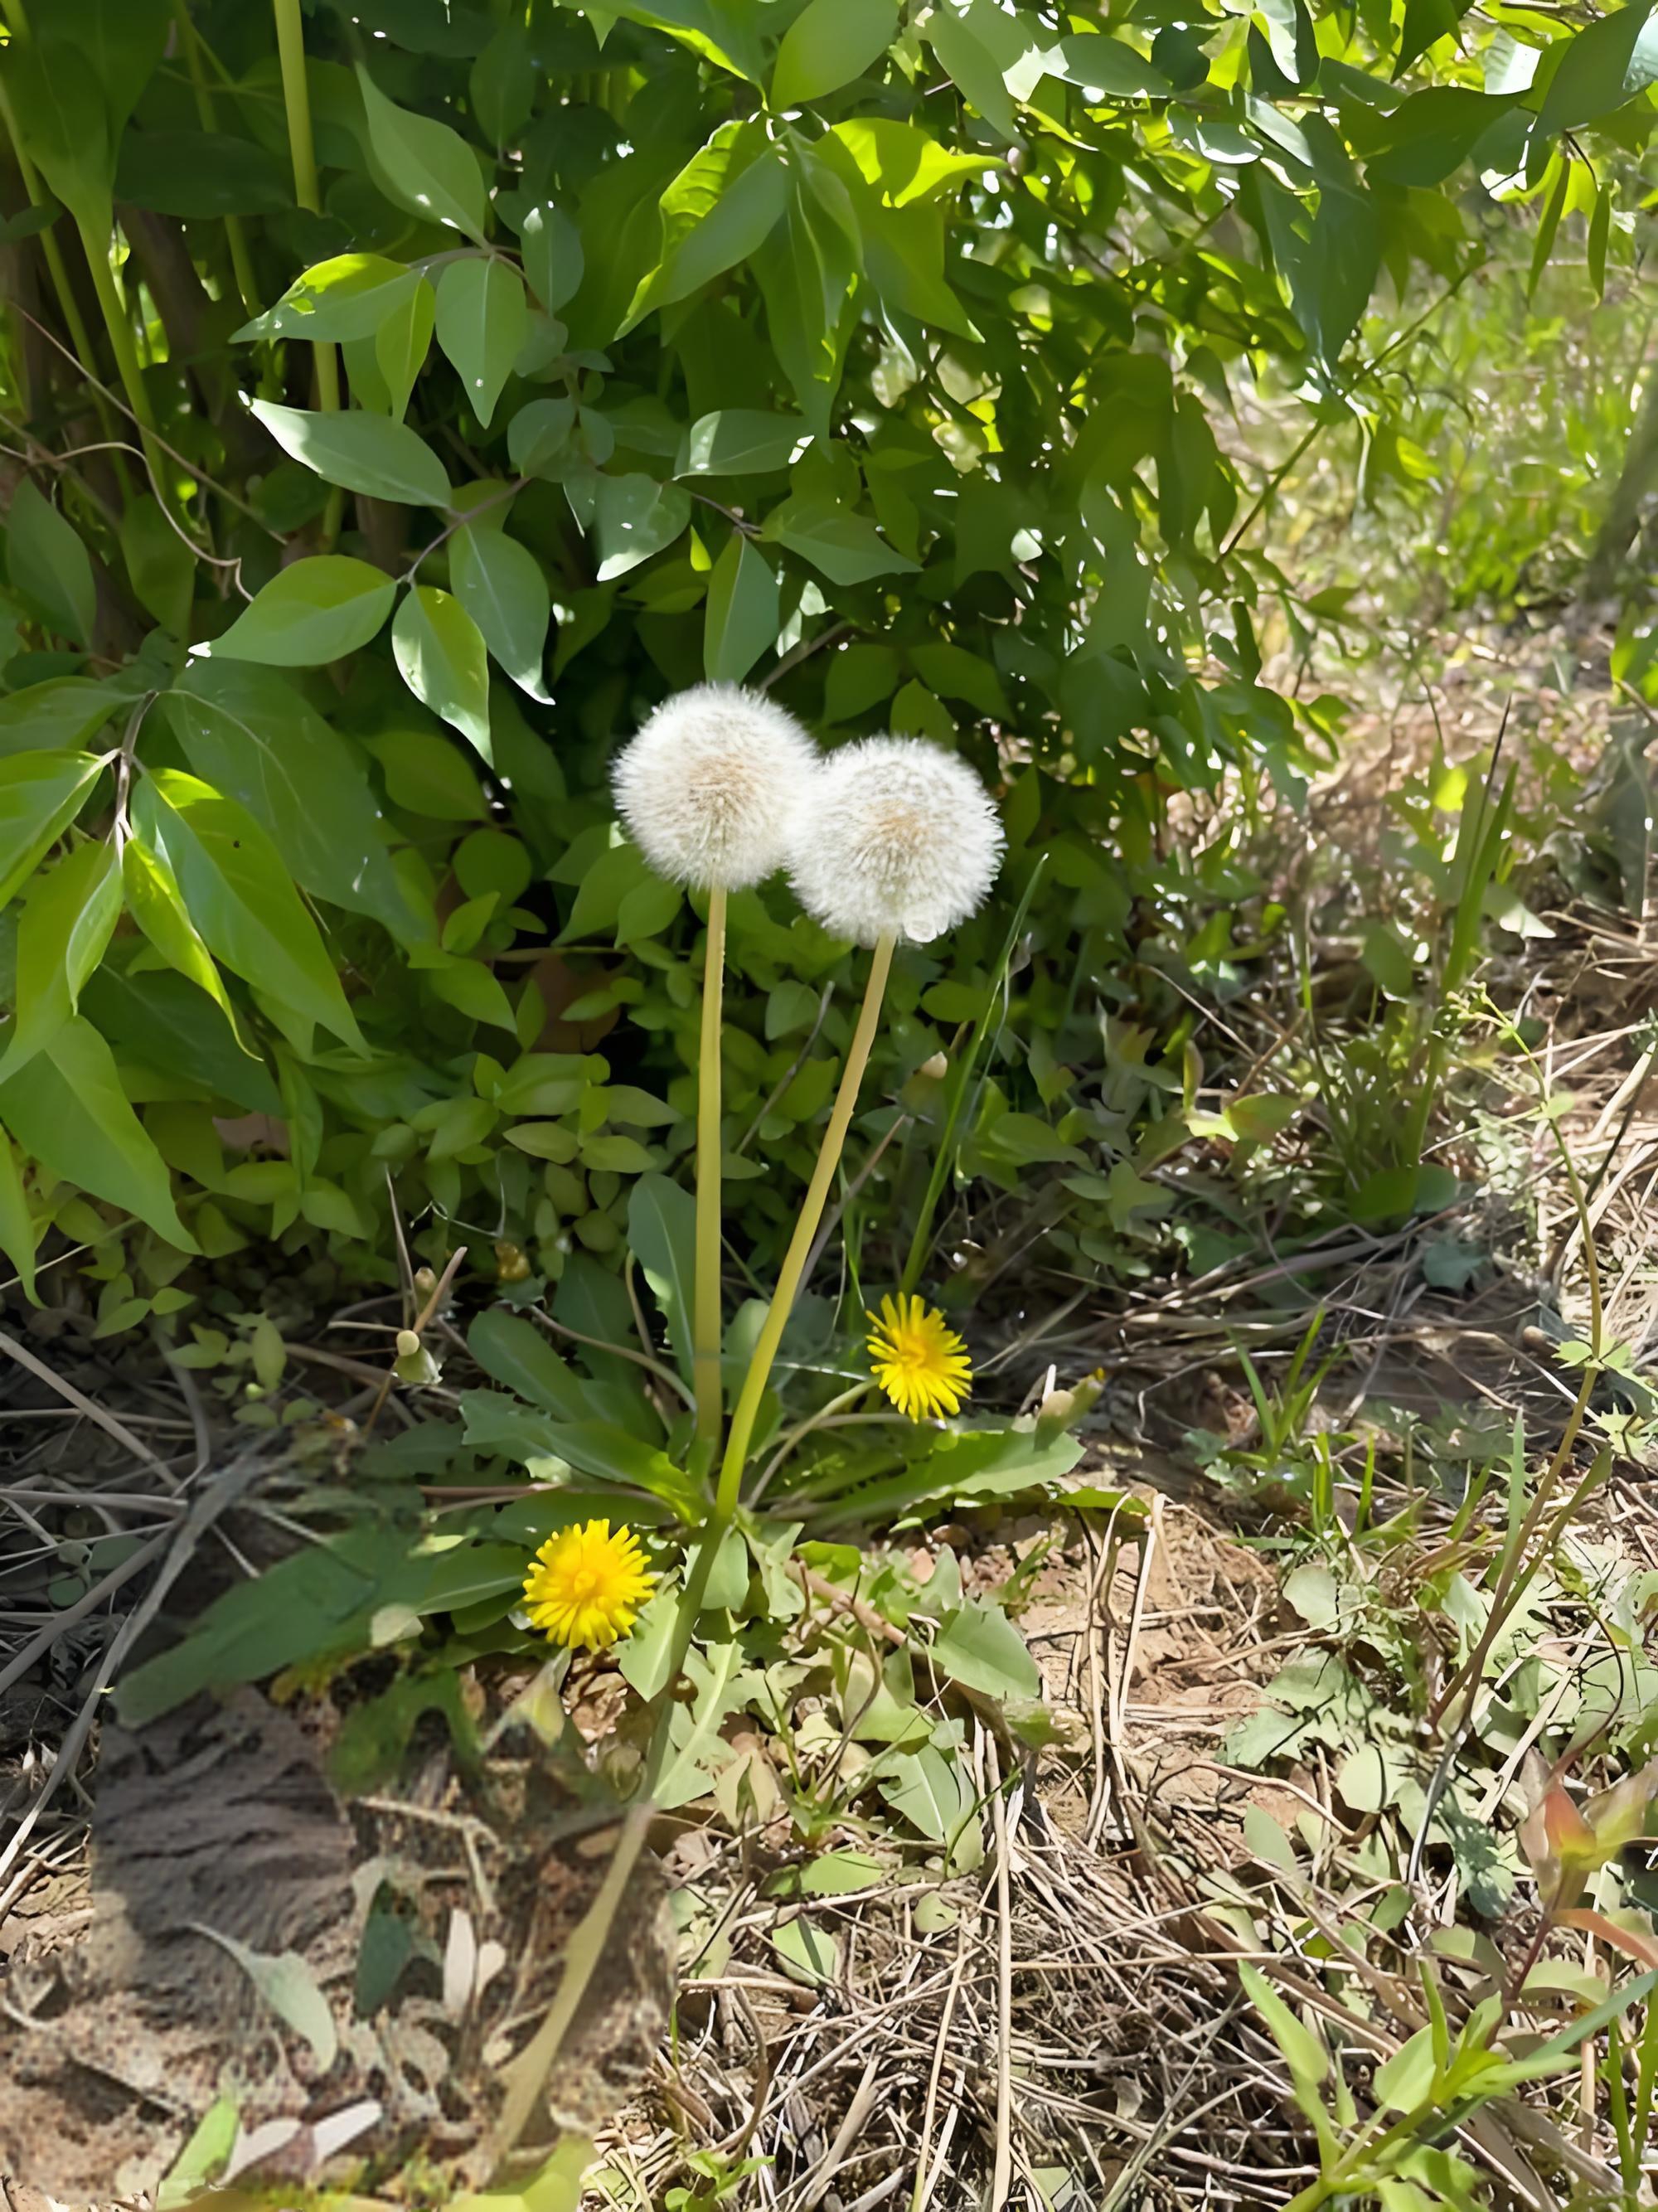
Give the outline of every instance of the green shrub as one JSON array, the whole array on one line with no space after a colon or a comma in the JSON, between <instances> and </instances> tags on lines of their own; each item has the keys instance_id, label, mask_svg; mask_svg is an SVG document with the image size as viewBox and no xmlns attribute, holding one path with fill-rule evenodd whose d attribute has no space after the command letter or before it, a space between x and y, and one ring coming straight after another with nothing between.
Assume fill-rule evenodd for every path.
<instances>
[{"instance_id":1,"label":"green shrub","mask_svg":"<svg viewBox=\"0 0 1658 2212\"><path fill-rule=\"evenodd\" d=\"M19 463L0 617L0 1243L33 1296L35 1258L88 1245L106 1331L183 1307L185 1265L264 1239L350 1279L389 1277L393 1200L419 1255L466 1243L506 1282L556 1278L571 1252L618 1255L632 1179L684 1153L695 1047L693 918L617 835L605 783L610 750L658 696L707 676L760 682L830 737L885 726L963 746L1003 790L1011 851L999 902L933 959L901 960L864 1129L877 1142L903 1114L950 1133L944 1169L1035 1197L1045 1249L1072 1271L1133 1266L1169 1196L1144 1176L1180 1132L1187 1006L1158 970L1223 972L1230 908L1258 890L1225 851L1183 854L1167 832L1169 796L1236 778L1297 804L1335 713L1262 683L1261 625L1304 646L1321 619L1251 537L1272 495L1215 434L1236 398L1299 391L1311 436L1359 420L1385 461L1403 359L1364 318L1385 269L1401 335L1464 263L1464 179L1522 167L1546 196L1546 255L1584 143L1639 155L1652 115L1635 9L1571 33L1550 17L1455 48L1448 19L1284 7L1200 21L1149 0L1114 21L986 0L783 0L594 5L219 0L11 0L0 82L19 177L3 409ZM768 1253L785 1233L853 1014L843 955L773 886L733 902L731 957L757 988L729 1036L726 1146L745 1190L743 1238ZM874 1181L896 1267L925 1208L929 1148L896 1129ZM1625 249L1590 188L1590 250ZM1190 934L1206 906L1226 943Z\"/></svg>"}]
</instances>

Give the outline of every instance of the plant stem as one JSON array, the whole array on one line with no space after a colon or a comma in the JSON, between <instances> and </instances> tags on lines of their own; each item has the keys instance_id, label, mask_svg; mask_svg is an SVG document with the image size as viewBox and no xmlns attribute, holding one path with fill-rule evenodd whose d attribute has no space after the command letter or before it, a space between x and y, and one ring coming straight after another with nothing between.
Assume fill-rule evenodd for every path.
<instances>
[{"instance_id":1,"label":"plant stem","mask_svg":"<svg viewBox=\"0 0 1658 2212\"><path fill-rule=\"evenodd\" d=\"M165 453L159 441L158 426L144 383L127 311L111 264L112 240L77 217L77 225L94 290L105 323L119 380L138 431L156 495L162 504L176 510L177 502L170 487Z\"/></svg>"},{"instance_id":2,"label":"plant stem","mask_svg":"<svg viewBox=\"0 0 1658 2212\"><path fill-rule=\"evenodd\" d=\"M872 1046L894 950L894 938L890 933L880 937L874 950L863 1005L817 1163L733 1414L722 1464L714 1510L715 1519L728 1524L734 1513L753 1431L774 1358L794 1303L840 1159Z\"/></svg>"},{"instance_id":3,"label":"plant stem","mask_svg":"<svg viewBox=\"0 0 1658 2212\"><path fill-rule=\"evenodd\" d=\"M299 206L315 214L321 210L312 126L300 0L272 0L296 198ZM341 399L337 359L332 343L315 340L313 349L319 405L324 411L338 411ZM343 504L343 492L331 486L322 526L322 542L326 548L337 539Z\"/></svg>"},{"instance_id":4,"label":"plant stem","mask_svg":"<svg viewBox=\"0 0 1658 2212\"><path fill-rule=\"evenodd\" d=\"M714 1504L700 1537L696 1559L680 1602L660 1696L661 1706L647 1753L640 1787L643 1797L653 1797L659 1787L671 1747L669 1730L675 1707L674 1689L685 1662L717 1557L735 1516L753 1431L776 1353L795 1300L842 1152L874 1039L894 951L895 939L887 933L876 945L859 1017L812 1176L734 1412Z\"/></svg>"},{"instance_id":5,"label":"plant stem","mask_svg":"<svg viewBox=\"0 0 1658 2212\"><path fill-rule=\"evenodd\" d=\"M699 1064L698 1123L695 1165L695 1246L693 1329L693 1374L697 1437L716 1449L723 1421L721 1364L722 1340L721 1285L721 1035L727 894L723 885L710 890L706 937Z\"/></svg>"},{"instance_id":6,"label":"plant stem","mask_svg":"<svg viewBox=\"0 0 1658 2212\"><path fill-rule=\"evenodd\" d=\"M213 132L217 125L214 106L203 62L201 46L190 11L189 0L174 0L174 13L182 51L191 82L197 115L203 132ZM252 318L262 312L245 228L239 216L228 215L223 218L226 239L237 287L245 311Z\"/></svg>"}]
</instances>

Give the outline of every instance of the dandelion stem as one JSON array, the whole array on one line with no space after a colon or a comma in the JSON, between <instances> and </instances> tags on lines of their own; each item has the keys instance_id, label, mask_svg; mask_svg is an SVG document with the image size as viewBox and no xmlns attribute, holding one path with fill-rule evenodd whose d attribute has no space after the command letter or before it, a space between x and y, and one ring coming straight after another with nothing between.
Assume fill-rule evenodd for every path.
<instances>
[{"instance_id":1,"label":"dandelion stem","mask_svg":"<svg viewBox=\"0 0 1658 2212\"><path fill-rule=\"evenodd\" d=\"M798 1292L840 1160L873 1042L894 951L894 937L888 932L876 944L862 1007L816 1165L736 1407L722 1463L714 1511L716 1519L727 1523L734 1513L756 1421L774 1358Z\"/></svg>"},{"instance_id":2,"label":"dandelion stem","mask_svg":"<svg viewBox=\"0 0 1658 2212\"><path fill-rule=\"evenodd\" d=\"M727 892L722 885L710 890L706 938L699 1066L698 1123L695 1165L695 1254L692 1339L696 1436L712 1449L717 1448L722 1425L721 1199L721 1031Z\"/></svg>"},{"instance_id":3,"label":"dandelion stem","mask_svg":"<svg viewBox=\"0 0 1658 2212\"><path fill-rule=\"evenodd\" d=\"M756 1422L781 1338L799 1291L842 1151L873 1043L894 951L895 937L888 932L876 943L862 1006L814 1170L733 1414L714 1503L698 1541L696 1558L678 1608L657 1717L640 1784L642 1796L649 1799L659 1790L671 1747L669 1731L675 1707L674 1689L685 1662L715 1562L734 1517Z\"/></svg>"}]
</instances>

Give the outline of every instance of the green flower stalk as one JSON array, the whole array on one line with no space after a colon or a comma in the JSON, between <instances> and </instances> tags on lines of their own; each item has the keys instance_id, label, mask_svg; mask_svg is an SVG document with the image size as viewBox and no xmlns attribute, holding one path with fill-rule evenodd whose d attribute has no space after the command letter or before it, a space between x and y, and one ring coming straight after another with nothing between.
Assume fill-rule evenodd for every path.
<instances>
[{"instance_id":1,"label":"green flower stalk","mask_svg":"<svg viewBox=\"0 0 1658 2212\"><path fill-rule=\"evenodd\" d=\"M670 1751L671 1689L683 1665L716 1559L736 1515L760 1409L841 1158L877 1030L898 940L928 941L974 913L993 883L1005 842L992 800L968 765L923 740L880 736L848 745L823 763L793 817L788 868L803 905L827 930L871 945L872 955L860 1012L811 1181L733 1412L712 1511L703 1529L679 1611L669 1656L669 1692L647 1754L641 1788L647 1797L658 1784Z\"/></svg>"},{"instance_id":2,"label":"green flower stalk","mask_svg":"<svg viewBox=\"0 0 1658 2212\"><path fill-rule=\"evenodd\" d=\"M773 874L785 860L793 816L818 769L817 748L794 719L762 695L733 686L709 684L677 695L656 710L619 757L614 777L619 810L651 867L667 878L707 893L708 902L700 1039L692 1342L697 1437L716 1449L723 1421L721 1268L721 1031L727 898Z\"/></svg>"}]
</instances>

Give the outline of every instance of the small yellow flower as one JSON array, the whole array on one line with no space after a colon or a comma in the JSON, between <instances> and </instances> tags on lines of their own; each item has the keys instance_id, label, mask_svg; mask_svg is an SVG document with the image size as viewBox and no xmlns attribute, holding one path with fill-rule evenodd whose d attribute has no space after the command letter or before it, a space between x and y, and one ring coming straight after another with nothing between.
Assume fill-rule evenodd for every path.
<instances>
[{"instance_id":1,"label":"small yellow flower","mask_svg":"<svg viewBox=\"0 0 1658 2212\"><path fill-rule=\"evenodd\" d=\"M612 1534L609 1520L595 1520L557 1532L542 1546L524 1579L525 1600L532 1626L558 1644L598 1650L631 1632L640 1607L649 1598L654 1585L635 1534L623 1526Z\"/></svg>"},{"instance_id":2,"label":"small yellow flower","mask_svg":"<svg viewBox=\"0 0 1658 2212\"><path fill-rule=\"evenodd\" d=\"M875 1329L868 1342L875 1377L893 1404L914 1420L955 1413L971 1390L971 1370L963 1340L949 1328L941 1311L926 1308L918 1296L883 1298L879 1316L867 1316Z\"/></svg>"}]
</instances>

